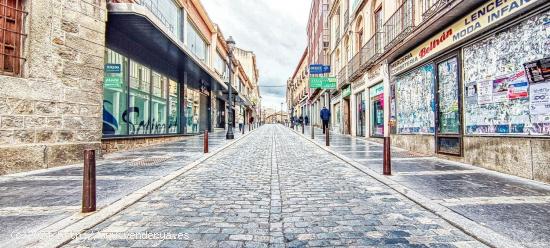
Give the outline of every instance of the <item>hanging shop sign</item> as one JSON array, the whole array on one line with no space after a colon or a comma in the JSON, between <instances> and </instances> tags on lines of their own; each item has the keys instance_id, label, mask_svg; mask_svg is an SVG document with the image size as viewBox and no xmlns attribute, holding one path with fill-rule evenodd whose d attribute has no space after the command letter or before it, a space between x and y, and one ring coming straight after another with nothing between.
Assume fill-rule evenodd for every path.
<instances>
[{"instance_id":1,"label":"hanging shop sign","mask_svg":"<svg viewBox=\"0 0 550 248\"><path fill-rule=\"evenodd\" d=\"M379 96L383 94L384 92L384 87L382 83L376 85L371 88L370 89L370 96L371 98Z\"/></svg>"},{"instance_id":2,"label":"hanging shop sign","mask_svg":"<svg viewBox=\"0 0 550 248\"><path fill-rule=\"evenodd\" d=\"M337 79L334 77L310 77L309 80L309 84L310 88L330 89L336 89L337 83Z\"/></svg>"},{"instance_id":3,"label":"hanging shop sign","mask_svg":"<svg viewBox=\"0 0 550 248\"><path fill-rule=\"evenodd\" d=\"M524 67L527 74L527 77L530 83L536 83L543 82L546 80L550 80L550 58L545 58L543 59L531 62L524 64Z\"/></svg>"},{"instance_id":4,"label":"hanging shop sign","mask_svg":"<svg viewBox=\"0 0 550 248\"><path fill-rule=\"evenodd\" d=\"M533 4L544 1L545 0L511 0L507 1L499 0L486 1L482 6L478 8L440 33L434 36L407 54L391 64L390 70L392 75L398 74L424 62L441 51L467 39L475 34L481 33L504 19Z\"/></svg>"},{"instance_id":5,"label":"hanging shop sign","mask_svg":"<svg viewBox=\"0 0 550 248\"><path fill-rule=\"evenodd\" d=\"M351 95L351 85L348 85L347 87L342 90L342 97L347 97Z\"/></svg>"},{"instance_id":6,"label":"hanging shop sign","mask_svg":"<svg viewBox=\"0 0 550 248\"><path fill-rule=\"evenodd\" d=\"M328 65L317 64L313 64L309 66L309 73L312 75L319 74L330 73L330 66Z\"/></svg>"}]
</instances>

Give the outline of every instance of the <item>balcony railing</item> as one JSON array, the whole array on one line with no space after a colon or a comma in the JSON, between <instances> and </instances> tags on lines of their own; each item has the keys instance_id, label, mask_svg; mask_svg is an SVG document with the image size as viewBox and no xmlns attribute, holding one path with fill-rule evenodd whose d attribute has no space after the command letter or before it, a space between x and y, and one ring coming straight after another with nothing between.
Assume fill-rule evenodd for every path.
<instances>
[{"instance_id":1,"label":"balcony railing","mask_svg":"<svg viewBox=\"0 0 550 248\"><path fill-rule=\"evenodd\" d=\"M349 63L348 66L348 75L349 81L354 81L357 77L359 73L361 67L362 61L363 59L361 51L357 52Z\"/></svg>"},{"instance_id":2,"label":"balcony railing","mask_svg":"<svg viewBox=\"0 0 550 248\"><path fill-rule=\"evenodd\" d=\"M376 32L367 42L363 47L361 50L361 55L363 58L361 61L361 69L367 69L371 67L378 58L382 55L384 51L383 40L383 33L381 32Z\"/></svg>"},{"instance_id":3,"label":"balcony railing","mask_svg":"<svg viewBox=\"0 0 550 248\"><path fill-rule=\"evenodd\" d=\"M406 36L412 32L414 28L414 11L413 0L405 0L402 4L397 10L388 20L384 25L385 37L386 44L385 45L386 50L387 50L403 40Z\"/></svg>"},{"instance_id":4,"label":"balcony railing","mask_svg":"<svg viewBox=\"0 0 550 248\"><path fill-rule=\"evenodd\" d=\"M170 22L164 14L163 14L161 9L159 9L157 1L149 0L107 0L108 3L134 3L145 7L158 18L161 23L168 28L171 32L176 33L176 29L177 27L171 23Z\"/></svg>"},{"instance_id":5,"label":"balcony railing","mask_svg":"<svg viewBox=\"0 0 550 248\"><path fill-rule=\"evenodd\" d=\"M347 27L347 26L349 23L349 9L347 9L344 14L343 26L346 27Z\"/></svg>"},{"instance_id":6,"label":"balcony railing","mask_svg":"<svg viewBox=\"0 0 550 248\"><path fill-rule=\"evenodd\" d=\"M338 25L335 30L335 40L336 42L335 41L336 45L340 39L340 26Z\"/></svg>"},{"instance_id":7,"label":"balcony railing","mask_svg":"<svg viewBox=\"0 0 550 248\"><path fill-rule=\"evenodd\" d=\"M450 4L450 3L455 0L423 0L421 1L422 5L421 7L422 15L422 21L426 21L427 20L437 13L444 7Z\"/></svg>"},{"instance_id":8,"label":"balcony railing","mask_svg":"<svg viewBox=\"0 0 550 248\"><path fill-rule=\"evenodd\" d=\"M340 88L346 84L347 84L348 80L347 79L346 73L347 71L347 67L345 66L343 66L340 70L338 74L338 76L337 87Z\"/></svg>"}]
</instances>

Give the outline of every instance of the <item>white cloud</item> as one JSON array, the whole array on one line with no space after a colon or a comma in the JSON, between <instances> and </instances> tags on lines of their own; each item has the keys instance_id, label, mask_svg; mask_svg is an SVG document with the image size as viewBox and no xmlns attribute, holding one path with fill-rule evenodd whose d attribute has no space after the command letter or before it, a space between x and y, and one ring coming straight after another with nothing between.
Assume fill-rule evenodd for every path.
<instances>
[{"instance_id":1,"label":"white cloud","mask_svg":"<svg viewBox=\"0 0 550 248\"><path fill-rule=\"evenodd\" d=\"M285 101L286 81L293 71L307 44L306 29L311 0L202 0L210 18L219 25L225 37L233 36L238 47L255 52L260 73L260 85L272 86L277 85L284 87L270 88L261 88L262 99L264 107L280 108L280 103Z\"/></svg>"}]
</instances>

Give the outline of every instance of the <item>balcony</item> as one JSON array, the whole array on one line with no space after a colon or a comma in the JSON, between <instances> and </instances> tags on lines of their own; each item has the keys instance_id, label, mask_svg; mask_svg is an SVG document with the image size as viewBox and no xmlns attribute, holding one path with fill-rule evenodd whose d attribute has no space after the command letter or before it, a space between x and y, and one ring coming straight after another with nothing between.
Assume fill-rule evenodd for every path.
<instances>
[{"instance_id":1,"label":"balcony","mask_svg":"<svg viewBox=\"0 0 550 248\"><path fill-rule=\"evenodd\" d=\"M383 34L385 33L380 32L376 32L367 42L363 47L361 50L361 55L363 59L361 65L361 70L366 70L370 68L378 58L382 55L384 51L383 40Z\"/></svg>"},{"instance_id":2,"label":"balcony","mask_svg":"<svg viewBox=\"0 0 550 248\"><path fill-rule=\"evenodd\" d=\"M414 9L413 0L405 0L402 4L397 10L388 20L384 25L385 37L386 44L385 45L386 50L390 49L398 43L405 39L414 29Z\"/></svg>"},{"instance_id":3,"label":"balcony","mask_svg":"<svg viewBox=\"0 0 550 248\"><path fill-rule=\"evenodd\" d=\"M343 66L340 70L338 74L337 87L339 89L343 86L347 85L348 84L347 75L346 77L347 67L345 66Z\"/></svg>"},{"instance_id":4,"label":"balcony","mask_svg":"<svg viewBox=\"0 0 550 248\"><path fill-rule=\"evenodd\" d=\"M355 81L360 75L359 74L360 71L363 58L362 54L359 50L359 52L355 54L351 61L349 62L348 67L348 74L349 80L350 82Z\"/></svg>"},{"instance_id":5,"label":"balcony","mask_svg":"<svg viewBox=\"0 0 550 248\"><path fill-rule=\"evenodd\" d=\"M349 23L349 9L347 9L344 14L344 19L343 21L344 27L347 27Z\"/></svg>"},{"instance_id":6,"label":"balcony","mask_svg":"<svg viewBox=\"0 0 550 248\"><path fill-rule=\"evenodd\" d=\"M446 6L450 4L450 3L455 0L423 0L421 1L422 5L421 7L422 15L422 21L426 21L432 17L442 9Z\"/></svg>"}]
</instances>

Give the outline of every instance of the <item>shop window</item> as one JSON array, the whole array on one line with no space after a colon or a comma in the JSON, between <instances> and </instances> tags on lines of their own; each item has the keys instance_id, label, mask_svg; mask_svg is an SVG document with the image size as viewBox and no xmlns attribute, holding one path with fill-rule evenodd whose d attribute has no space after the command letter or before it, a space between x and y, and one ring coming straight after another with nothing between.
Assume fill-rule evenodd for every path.
<instances>
[{"instance_id":1,"label":"shop window","mask_svg":"<svg viewBox=\"0 0 550 248\"><path fill-rule=\"evenodd\" d=\"M531 17L484 40L478 42L463 49L464 88L465 95L464 108L464 116L465 134L470 135L529 136L550 136L550 105L547 99L550 98L550 80L535 82L529 82L526 76L524 64L550 57L548 33L550 16L550 10Z\"/></svg>"},{"instance_id":2,"label":"shop window","mask_svg":"<svg viewBox=\"0 0 550 248\"><path fill-rule=\"evenodd\" d=\"M167 113L167 86L168 82L167 78L153 71L152 76L152 84L153 88L152 101L151 112L152 110L151 133L154 134L162 134L166 133Z\"/></svg>"},{"instance_id":3,"label":"shop window","mask_svg":"<svg viewBox=\"0 0 550 248\"><path fill-rule=\"evenodd\" d=\"M370 98L371 106L370 117L371 125L371 136L380 137L384 135L384 88L382 82L369 89Z\"/></svg>"},{"instance_id":4,"label":"shop window","mask_svg":"<svg viewBox=\"0 0 550 248\"><path fill-rule=\"evenodd\" d=\"M0 59L0 74L15 76L20 75L22 64L25 59L21 55L22 40L26 35L22 33L24 17L27 15L23 10L23 0L3 0L0 4L0 24L2 28L0 35L1 54Z\"/></svg>"},{"instance_id":5,"label":"shop window","mask_svg":"<svg viewBox=\"0 0 550 248\"><path fill-rule=\"evenodd\" d=\"M169 80L169 105L168 128L168 133L178 133L179 129L179 121L180 117L179 112L179 93L178 86L177 82L173 81L174 80Z\"/></svg>"},{"instance_id":6,"label":"shop window","mask_svg":"<svg viewBox=\"0 0 550 248\"><path fill-rule=\"evenodd\" d=\"M200 129L200 117L201 99L199 91L197 91L187 87L185 93L186 97L185 98L186 103L185 108L186 127L187 133L199 133Z\"/></svg>"},{"instance_id":7,"label":"shop window","mask_svg":"<svg viewBox=\"0 0 550 248\"><path fill-rule=\"evenodd\" d=\"M127 100L128 94L126 76L128 63L128 59L121 55L111 50L107 49L105 53L105 67L103 105L103 133L105 136L118 135L124 135L128 134L128 126L125 120L127 113Z\"/></svg>"},{"instance_id":8,"label":"shop window","mask_svg":"<svg viewBox=\"0 0 550 248\"><path fill-rule=\"evenodd\" d=\"M130 65L130 96L129 107L126 119L128 121L129 129L129 134L131 135L150 134L152 130L152 124L150 118L150 103L151 99L150 94L151 70L148 68L132 61Z\"/></svg>"},{"instance_id":9,"label":"shop window","mask_svg":"<svg viewBox=\"0 0 550 248\"><path fill-rule=\"evenodd\" d=\"M414 69L400 76L396 77L395 83L397 134L434 134L435 121L434 78L434 64L428 64Z\"/></svg>"}]
</instances>

